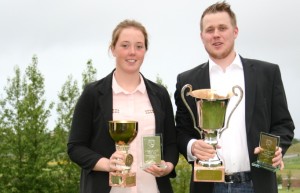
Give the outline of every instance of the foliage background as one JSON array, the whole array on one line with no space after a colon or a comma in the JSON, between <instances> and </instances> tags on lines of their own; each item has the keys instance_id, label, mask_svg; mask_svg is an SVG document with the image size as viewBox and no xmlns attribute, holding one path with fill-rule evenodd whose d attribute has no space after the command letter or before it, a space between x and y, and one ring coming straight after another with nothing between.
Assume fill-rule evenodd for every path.
<instances>
[{"instance_id":1,"label":"foliage background","mask_svg":"<svg viewBox=\"0 0 300 193\"><path fill-rule=\"evenodd\" d=\"M93 67L92 60L88 60L82 73L82 78L81 83L74 79L72 75L69 75L57 94L57 98L52 101L46 101L44 93L45 93L44 77L38 68L38 57L33 55L32 60L23 73L17 65L14 69L14 76L7 79L7 84L0 94L0 193L70 193L79 192L79 184L80 168L69 159L66 150L66 146L73 113L76 102L85 85L92 81L96 80L97 70ZM289 158L284 159L285 163L286 169L277 173L279 181L286 181L295 178L300 178L300 160L299 155L300 149L300 145L299 141L295 139L292 147L288 150L287 155L293 155ZM191 167L181 154L176 169L177 177L171 180L172 185L175 193L188 193L191 173ZM48 121L54 111L56 115L56 119L54 128L48 128ZM161 78L157 76L156 82L166 87ZM292 184L292 190L298 191Z\"/></svg>"}]
</instances>

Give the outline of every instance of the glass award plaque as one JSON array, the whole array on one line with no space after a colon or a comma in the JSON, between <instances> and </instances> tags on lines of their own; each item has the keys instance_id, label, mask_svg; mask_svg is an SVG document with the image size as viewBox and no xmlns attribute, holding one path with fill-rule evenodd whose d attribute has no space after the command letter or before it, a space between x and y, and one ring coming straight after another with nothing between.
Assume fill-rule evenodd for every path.
<instances>
[{"instance_id":1,"label":"glass award plaque","mask_svg":"<svg viewBox=\"0 0 300 193\"><path fill-rule=\"evenodd\" d=\"M155 134L153 135L148 135L142 136L142 159L143 157L142 165L141 167L145 169L146 168L154 164L158 166L159 167L166 167L166 165L162 165L161 163L162 157L163 148L162 150L162 138L160 134Z\"/></svg>"},{"instance_id":2,"label":"glass award plaque","mask_svg":"<svg viewBox=\"0 0 300 193\"><path fill-rule=\"evenodd\" d=\"M279 146L280 138L279 136L274 135L262 132L260 134L260 140L259 145L261 149L261 152L259 153L257 161L252 163L252 166L259 168L262 168L270 171L275 172L280 168L272 166L272 160L274 157L277 147Z\"/></svg>"}]
</instances>

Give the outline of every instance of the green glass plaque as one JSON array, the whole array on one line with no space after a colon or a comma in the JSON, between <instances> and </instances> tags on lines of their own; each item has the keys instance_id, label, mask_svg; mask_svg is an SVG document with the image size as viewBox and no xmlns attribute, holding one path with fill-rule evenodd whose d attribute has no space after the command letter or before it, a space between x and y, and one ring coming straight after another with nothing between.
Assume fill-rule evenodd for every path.
<instances>
[{"instance_id":1,"label":"green glass plaque","mask_svg":"<svg viewBox=\"0 0 300 193\"><path fill-rule=\"evenodd\" d=\"M259 168L262 168L270 171L275 172L280 168L278 167L273 167L272 164L273 163L272 160L274 157L277 147L279 146L280 138L279 136L274 135L262 132L260 134L260 140L259 145L261 149L261 152L259 153L257 161L252 163L252 166Z\"/></svg>"},{"instance_id":2,"label":"green glass plaque","mask_svg":"<svg viewBox=\"0 0 300 193\"><path fill-rule=\"evenodd\" d=\"M142 168L146 168L154 164L160 167L165 167L165 165L161 165L162 155L162 141L161 143L162 138L160 134L156 134L154 135L148 135L142 136L142 145L143 159Z\"/></svg>"}]
</instances>

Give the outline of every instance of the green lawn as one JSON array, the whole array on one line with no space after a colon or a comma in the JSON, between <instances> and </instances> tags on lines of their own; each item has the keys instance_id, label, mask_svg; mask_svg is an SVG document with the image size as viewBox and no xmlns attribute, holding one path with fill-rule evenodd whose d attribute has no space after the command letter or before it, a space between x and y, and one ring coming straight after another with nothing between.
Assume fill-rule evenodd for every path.
<instances>
[{"instance_id":1,"label":"green lawn","mask_svg":"<svg viewBox=\"0 0 300 193\"><path fill-rule=\"evenodd\" d=\"M292 177L295 178L296 178L300 179L300 156L296 157L287 159L284 159L285 167L282 171L278 171L277 174L277 175L281 175L283 177L281 178L286 178L289 172L290 172Z\"/></svg>"},{"instance_id":2,"label":"green lawn","mask_svg":"<svg viewBox=\"0 0 300 193\"><path fill-rule=\"evenodd\" d=\"M300 155L299 157L300 151L300 143L296 143L298 144L293 144L288 150L286 154L287 155L298 155L298 156L290 158L284 158L285 167L283 171L279 171L278 170L277 175L282 175L280 176L284 179L287 179L288 174L290 173L291 177L294 178L300 179ZM279 193L289 193L287 192L294 193L300 193L300 188L291 187L289 191L287 188L288 187L283 187L283 189L279 190Z\"/></svg>"},{"instance_id":3,"label":"green lawn","mask_svg":"<svg viewBox=\"0 0 300 193\"><path fill-rule=\"evenodd\" d=\"M288 192L287 188L284 188L280 190L277 192L282 193L300 193L300 188L291 188Z\"/></svg>"}]
</instances>

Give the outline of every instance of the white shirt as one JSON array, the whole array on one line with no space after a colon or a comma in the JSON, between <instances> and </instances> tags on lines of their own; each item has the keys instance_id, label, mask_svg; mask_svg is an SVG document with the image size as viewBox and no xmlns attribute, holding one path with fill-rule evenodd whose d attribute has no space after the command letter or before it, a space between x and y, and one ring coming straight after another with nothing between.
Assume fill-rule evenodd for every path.
<instances>
[{"instance_id":1,"label":"white shirt","mask_svg":"<svg viewBox=\"0 0 300 193\"><path fill-rule=\"evenodd\" d=\"M133 155L134 159L133 163L131 167L131 172L136 172L136 186L127 188L116 187L112 187L110 193L139 193L143 192L152 193L159 193L155 177L141 169L142 163L142 146L141 142L143 136L155 133L155 119L153 111L147 92L144 82L143 78L140 76L141 81L137 88L133 92L129 93L119 86L113 75L112 87L113 89L113 120L131 120L138 121L138 133L135 139L130 143L130 147L129 152Z\"/></svg>"},{"instance_id":2,"label":"white shirt","mask_svg":"<svg viewBox=\"0 0 300 193\"><path fill-rule=\"evenodd\" d=\"M231 91L233 86L237 85L241 87L244 93L244 95L240 103L236 109L233 113L229 122L228 128L222 133L221 138L218 139L218 143L222 148L217 150L218 154L224 162L225 168L225 173L231 173L245 171L250 171L250 163L249 159L247 142L245 120L245 88L243 67L240 58L236 52L236 56L233 62L227 67L225 73L220 66L216 64L209 58L209 62L210 84L212 89L219 91L223 93L227 93ZM236 90L237 96L231 97L230 101L227 107L226 116L225 120L226 122L230 113L236 104L240 95L240 91ZM191 153L191 146L195 139L189 142L188 147L188 154L189 161L195 160L195 158ZM225 121L224 127L226 125Z\"/></svg>"}]
</instances>

